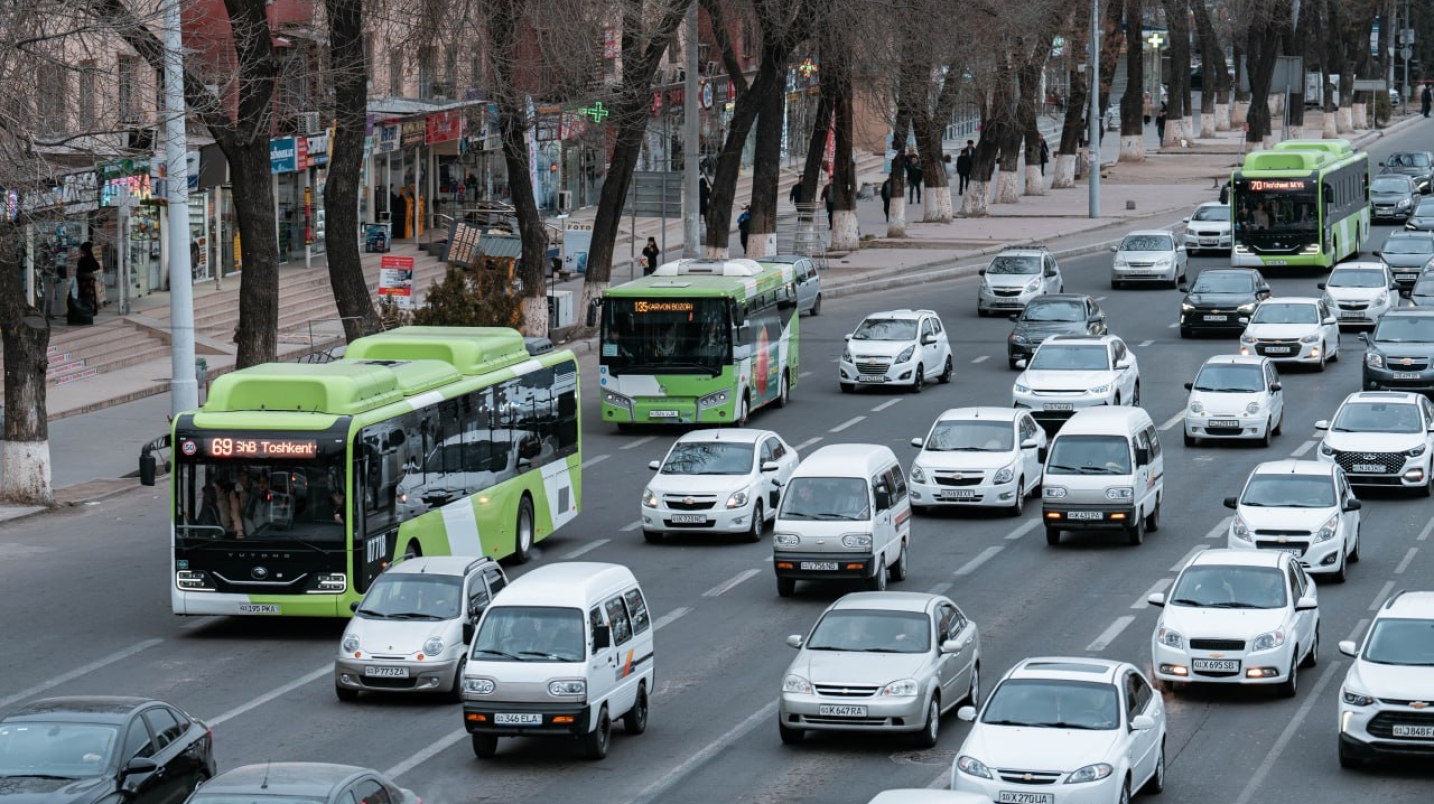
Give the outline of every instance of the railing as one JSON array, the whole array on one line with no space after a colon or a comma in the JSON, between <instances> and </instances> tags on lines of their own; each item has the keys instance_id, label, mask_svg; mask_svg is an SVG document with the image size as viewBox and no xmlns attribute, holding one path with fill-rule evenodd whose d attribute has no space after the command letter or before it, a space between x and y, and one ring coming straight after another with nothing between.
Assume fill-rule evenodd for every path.
<instances>
[{"instance_id":1,"label":"railing","mask_svg":"<svg viewBox=\"0 0 1434 804\"><path fill-rule=\"evenodd\" d=\"M331 362L339 358L333 352L338 346L345 345L346 337L342 332L337 338L320 333L319 338L327 338L328 347L310 352L300 357L296 362L306 364L319 364ZM315 349L316 341L314 329L315 323L323 323L337 321L341 323L347 321L362 320L362 316L344 316L316 319L307 322L310 349Z\"/></svg>"}]
</instances>

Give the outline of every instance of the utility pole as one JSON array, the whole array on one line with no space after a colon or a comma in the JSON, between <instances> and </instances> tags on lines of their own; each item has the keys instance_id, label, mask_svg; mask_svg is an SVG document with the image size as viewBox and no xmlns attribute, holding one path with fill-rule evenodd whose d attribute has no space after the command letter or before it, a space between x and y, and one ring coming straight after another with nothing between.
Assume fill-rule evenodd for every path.
<instances>
[{"instance_id":1,"label":"utility pole","mask_svg":"<svg viewBox=\"0 0 1434 804\"><path fill-rule=\"evenodd\" d=\"M1099 72L1100 54L1099 0L1091 0L1090 39L1087 70L1088 92L1088 157L1089 161L1088 184L1089 197L1088 204L1088 214L1091 219L1100 218L1100 163L1099 144L1103 122L1100 108L1100 76Z\"/></svg>"},{"instance_id":2,"label":"utility pole","mask_svg":"<svg viewBox=\"0 0 1434 804\"><path fill-rule=\"evenodd\" d=\"M167 218L170 282L172 371L171 388L171 413L175 415L198 407L198 384L196 376L193 298L193 282L190 264L186 116L183 83L184 74L179 0L164 0L164 86Z\"/></svg>"},{"instance_id":3,"label":"utility pole","mask_svg":"<svg viewBox=\"0 0 1434 804\"><path fill-rule=\"evenodd\" d=\"M683 220L684 228L683 258L697 258L701 255L700 194L699 76L699 30L698 3L694 0L689 6L686 22L685 78L683 98L684 124L684 181L685 199Z\"/></svg>"}]
</instances>

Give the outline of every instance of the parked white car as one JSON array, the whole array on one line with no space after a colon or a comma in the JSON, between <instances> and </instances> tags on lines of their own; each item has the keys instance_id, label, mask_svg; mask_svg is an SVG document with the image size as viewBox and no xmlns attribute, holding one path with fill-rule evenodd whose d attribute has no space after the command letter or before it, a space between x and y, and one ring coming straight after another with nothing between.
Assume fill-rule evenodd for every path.
<instances>
[{"instance_id":1,"label":"parked white car","mask_svg":"<svg viewBox=\"0 0 1434 804\"><path fill-rule=\"evenodd\" d=\"M1434 713L1429 704L1430 690L1434 688L1434 591L1403 591L1395 593L1379 609L1361 645L1354 641L1339 642L1340 652L1356 658L1347 674L1340 693L1339 714L1339 760L1342 767L1352 768L1379 757L1405 758L1421 755L1426 763L1434 756Z\"/></svg>"},{"instance_id":2,"label":"parked white car","mask_svg":"<svg viewBox=\"0 0 1434 804\"><path fill-rule=\"evenodd\" d=\"M921 450L911 465L909 484L913 511L920 513L937 506L1002 507L1013 516L1022 515L1025 498L1040 493L1043 477L1043 463L1048 437L1028 411L997 407L970 407L947 410L938 417L925 438L913 438L911 444Z\"/></svg>"},{"instance_id":3,"label":"parked white car","mask_svg":"<svg viewBox=\"0 0 1434 804\"><path fill-rule=\"evenodd\" d=\"M1252 315L1240 339L1240 354L1265 356L1273 360L1314 364L1323 372L1326 361L1338 360L1340 341L1339 324L1330 302L1324 298L1302 297L1281 297L1261 302Z\"/></svg>"},{"instance_id":4,"label":"parked white car","mask_svg":"<svg viewBox=\"0 0 1434 804\"><path fill-rule=\"evenodd\" d=\"M1164 230L1142 230L1128 233L1119 244L1110 249L1115 253L1111 270L1111 288L1118 289L1131 281L1149 281L1169 283L1169 287L1174 288L1185 281L1188 261L1188 257L1184 243L1178 241L1171 232Z\"/></svg>"},{"instance_id":5,"label":"parked white car","mask_svg":"<svg viewBox=\"0 0 1434 804\"><path fill-rule=\"evenodd\" d=\"M1216 250L1228 252L1232 249L1232 215L1230 206L1217 201L1203 203L1198 206L1190 217L1185 218L1184 244L1187 254L1199 252Z\"/></svg>"},{"instance_id":6,"label":"parked white car","mask_svg":"<svg viewBox=\"0 0 1434 804\"><path fill-rule=\"evenodd\" d=\"M775 432L760 429L726 428L691 431L679 438L662 461L652 461L648 467L656 472L643 492L641 507L642 533L648 542L659 542L665 533L721 533L740 534L750 541L761 541L766 522L775 518L781 491L800 461L796 451Z\"/></svg>"},{"instance_id":7,"label":"parked white car","mask_svg":"<svg viewBox=\"0 0 1434 804\"><path fill-rule=\"evenodd\" d=\"M1286 551L1297 557L1310 574L1328 574L1336 583L1345 581L1347 565L1360 560L1360 501L1356 498L1342 469L1337 465L1321 461L1288 459L1259 464L1251 473L1239 497L1226 497L1224 505L1236 511L1228 530L1227 546L1236 549Z\"/></svg>"},{"instance_id":8,"label":"parked white car","mask_svg":"<svg viewBox=\"0 0 1434 804\"><path fill-rule=\"evenodd\" d=\"M1334 266L1326 281L1318 285L1335 304L1338 322L1342 326L1357 326L1374 327L1385 312L1399 305L1399 287L1386 264L1379 261L1344 262Z\"/></svg>"},{"instance_id":9,"label":"parked white car","mask_svg":"<svg viewBox=\"0 0 1434 804\"><path fill-rule=\"evenodd\" d=\"M1248 355L1218 355L1207 359L1193 382L1184 384L1189 393L1184 422L1184 442L1187 447L1196 446L1200 439L1258 439L1263 446L1269 446L1272 436L1281 433L1284 419L1283 387L1275 366L1268 358Z\"/></svg>"},{"instance_id":10,"label":"parked white car","mask_svg":"<svg viewBox=\"0 0 1434 804\"><path fill-rule=\"evenodd\" d=\"M958 710L960 719L974 722L951 767L951 790L981 794L990 802L1057 804L1128 804L1134 792L1160 793L1165 786L1167 721L1162 696L1155 692L1141 671L1129 663L1087 657L1054 657L1024 659L1005 675L979 711L969 705Z\"/></svg>"},{"instance_id":11,"label":"parked white car","mask_svg":"<svg viewBox=\"0 0 1434 804\"><path fill-rule=\"evenodd\" d=\"M1147 603L1163 608L1152 637L1152 664L1156 681L1175 691L1188 683L1278 685L1280 694L1292 697L1297 693L1298 667L1312 667L1317 662L1320 632L1317 589L1293 555L1277 550L1242 550L1216 549L1198 553L1179 574L1169 594L1151 594Z\"/></svg>"},{"instance_id":12,"label":"parked white car","mask_svg":"<svg viewBox=\"0 0 1434 804\"><path fill-rule=\"evenodd\" d=\"M1140 402L1140 379L1138 361L1122 339L1112 335L1094 336L1052 336L1041 344L1029 361L1017 360L1017 367L1023 370L1013 383L1013 407L1029 409L1040 424L1058 426L1080 409L1104 405L1123 405L1138 406Z\"/></svg>"},{"instance_id":13,"label":"parked white car","mask_svg":"<svg viewBox=\"0 0 1434 804\"><path fill-rule=\"evenodd\" d=\"M1063 279L1055 257L1046 248L1028 248L1006 249L995 256L987 267L979 272L982 278L978 291L978 314L983 317L995 312L1007 314L1021 311L1031 299L1041 295L1064 292Z\"/></svg>"},{"instance_id":14,"label":"parked white car","mask_svg":"<svg viewBox=\"0 0 1434 804\"><path fill-rule=\"evenodd\" d=\"M930 310L899 309L868 315L852 333L846 336L847 343L839 360L840 389L848 393L863 385L905 385L918 394L930 379L949 384L954 375L954 363L946 331L938 315Z\"/></svg>"},{"instance_id":15,"label":"parked white car","mask_svg":"<svg viewBox=\"0 0 1434 804\"><path fill-rule=\"evenodd\" d=\"M1332 422L1324 419L1315 423L1316 430L1325 432L1318 451L1319 460L1338 464L1352 485L1390 486L1415 489L1421 496L1430 496L1431 489L1431 462L1434 458L1434 405L1422 394L1406 392L1372 391L1351 393L1341 404Z\"/></svg>"}]
</instances>

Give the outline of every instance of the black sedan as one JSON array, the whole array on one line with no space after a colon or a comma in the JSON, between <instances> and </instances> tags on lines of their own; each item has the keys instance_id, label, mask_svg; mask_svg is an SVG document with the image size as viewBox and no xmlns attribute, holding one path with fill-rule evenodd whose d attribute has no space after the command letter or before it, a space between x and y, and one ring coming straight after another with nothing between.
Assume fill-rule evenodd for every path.
<instances>
[{"instance_id":1,"label":"black sedan","mask_svg":"<svg viewBox=\"0 0 1434 804\"><path fill-rule=\"evenodd\" d=\"M1425 271L1418 278L1412 289L1402 294L1409 300L1412 306L1427 308L1434 307L1434 274Z\"/></svg>"},{"instance_id":2,"label":"black sedan","mask_svg":"<svg viewBox=\"0 0 1434 804\"><path fill-rule=\"evenodd\" d=\"M230 770L208 782L188 800L187 804L356 804L421 804L421 799L411 791L398 786L390 779L377 771L349 765L309 762L274 762L244 766Z\"/></svg>"},{"instance_id":3,"label":"black sedan","mask_svg":"<svg viewBox=\"0 0 1434 804\"><path fill-rule=\"evenodd\" d=\"M1202 331L1242 332L1249 317L1257 304L1271 296L1270 287L1259 270L1250 268L1231 268L1227 269L1208 269L1200 273L1192 287L1179 287L1186 295L1181 304L1179 320L1181 338L1188 338Z\"/></svg>"},{"instance_id":4,"label":"black sedan","mask_svg":"<svg viewBox=\"0 0 1434 804\"><path fill-rule=\"evenodd\" d=\"M1050 294L1032 299L1020 314L1011 316L1016 325L1008 338L1008 361L1011 369L1016 369L1018 360L1030 358L1045 339L1054 335L1104 335L1107 330L1105 314L1090 296L1081 294Z\"/></svg>"},{"instance_id":5,"label":"black sedan","mask_svg":"<svg viewBox=\"0 0 1434 804\"><path fill-rule=\"evenodd\" d=\"M26 704L0 718L0 804L111 804L177 804L216 773L211 731L205 724L167 703L144 698L96 696L45 699Z\"/></svg>"},{"instance_id":6,"label":"black sedan","mask_svg":"<svg viewBox=\"0 0 1434 804\"><path fill-rule=\"evenodd\" d=\"M1416 231L1434 231L1434 197L1420 199L1416 204L1413 212L1406 220L1404 226L1405 230Z\"/></svg>"},{"instance_id":7,"label":"black sedan","mask_svg":"<svg viewBox=\"0 0 1434 804\"><path fill-rule=\"evenodd\" d=\"M1431 194L1431 177L1434 177L1434 154L1429 151L1392 152L1384 161L1379 163L1385 173L1396 173L1408 176L1414 180L1422 194Z\"/></svg>"},{"instance_id":8,"label":"black sedan","mask_svg":"<svg viewBox=\"0 0 1434 804\"><path fill-rule=\"evenodd\" d=\"M1396 174L1385 174L1374 177L1370 187L1372 209L1371 213L1374 220L1386 220L1409 221L1420 199L1420 192L1412 177Z\"/></svg>"},{"instance_id":9,"label":"black sedan","mask_svg":"<svg viewBox=\"0 0 1434 804\"><path fill-rule=\"evenodd\" d=\"M1434 233L1421 231L1395 231L1387 237L1381 249L1373 252L1388 265L1402 291L1411 288L1421 272L1434 258Z\"/></svg>"}]
</instances>

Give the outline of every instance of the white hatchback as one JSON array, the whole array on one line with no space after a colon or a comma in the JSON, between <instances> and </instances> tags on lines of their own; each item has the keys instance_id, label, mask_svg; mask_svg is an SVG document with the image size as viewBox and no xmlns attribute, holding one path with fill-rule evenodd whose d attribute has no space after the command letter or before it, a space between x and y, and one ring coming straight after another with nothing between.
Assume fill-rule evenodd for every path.
<instances>
[{"instance_id":1,"label":"white hatchback","mask_svg":"<svg viewBox=\"0 0 1434 804\"><path fill-rule=\"evenodd\" d=\"M1332 422L1324 420L1315 423L1316 430L1326 432L1317 452L1320 460L1337 464L1346 472L1350 484L1410 488L1425 497L1431 494L1431 463L1434 458L1434 406L1426 396L1410 392L1372 391L1351 393L1341 404Z\"/></svg>"},{"instance_id":2,"label":"white hatchback","mask_svg":"<svg viewBox=\"0 0 1434 804\"><path fill-rule=\"evenodd\" d=\"M1375 326L1383 314L1399 304L1399 288L1387 265L1379 261L1344 262L1335 266L1326 281L1317 285L1334 301L1338 322L1341 326Z\"/></svg>"},{"instance_id":3,"label":"white hatchback","mask_svg":"<svg viewBox=\"0 0 1434 804\"><path fill-rule=\"evenodd\" d=\"M1218 250L1228 252L1232 249L1232 218L1230 205L1215 201L1200 204L1190 217L1184 219L1185 224L1184 239L1187 254L1202 251L1211 251Z\"/></svg>"},{"instance_id":4,"label":"white hatchback","mask_svg":"<svg viewBox=\"0 0 1434 804\"><path fill-rule=\"evenodd\" d=\"M1308 297L1281 297L1264 301L1256 308L1240 338L1240 354L1265 356L1273 360L1315 364L1320 371L1324 370L1325 362L1339 359L1340 334L1338 320L1328 299Z\"/></svg>"},{"instance_id":5,"label":"white hatchback","mask_svg":"<svg viewBox=\"0 0 1434 804\"><path fill-rule=\"evenodd\" d=\"M839 381L842 392L852 392L860 386L905 385L918 394L930 379L949 384L954 375L954 363L946 331L938 315L930 310L899 309L868 315L852 333L846 336L847 343L839 360Z\"/></svg>"},{"instance_id":6,"label":"white hatchback","mask_svg":"<svg viewBox=\"0 0 1434 804\"><path fill-rule=\"evenodd\" d=\"M1342 469L1336 465L1319 461L1286 459L1259 464L1250 475L1239 497L1226 497L1224 505L1236 511L1228 528L1227 546L1236 549L1279 550L1293 554L1310 574L1329 574L1336 583L1345 581L1347 565L1360 559L1360 501L1356 498Z\"/></svg>"},{"instance_id":7,"label":"white hatchback","mask_svg":"<svg viewBox=\"0 0 1434 804\"><path fill-rule=\"evenodd\" d=\"M648 467L656 472L643 492L640 511L644 537L649 542L660 541L665 533L717 533L740 534L750 541L760 541L767 521L774 519L781 491L800 461L797 452L777 434L764 429L726 428L694 431L684 434L672 447L664 460L651 462Z\"/></svg>"},{"instance_id":8,"label":"white hatchback","mask_svg":"<svg viewBox=\"0 0 1434 804\"><path fill-rule=\"evenodd\" d=\"M1189 393L1184 420L1184 442L1187 447L1195 446L1201 438L1220 439L1255 439L1268 447L1272 436L1281 433L1284 416L1284 401L1281 382L1274 366L1267 358L1244 355L1218 355L1208 359L1192 383L1184 384Z\"/></svg>"},{"instance_id":9,"label":"white hatchback","mask_svg":"<svg viewBox=\"0 0 1434 804\"><path fill-rule=\"evenodd\" d=\"M994 407L971 407L947 410L938 417L925 439L913 438L911 444L921 450L911 466L909 487L913 511L921 513L935 506L1002 507L1014 516L1021 516L1026 497L1039 493L1043 479L1043 461L1048 437L1028 411Z\"/></svg>"}]
</instances>

